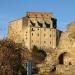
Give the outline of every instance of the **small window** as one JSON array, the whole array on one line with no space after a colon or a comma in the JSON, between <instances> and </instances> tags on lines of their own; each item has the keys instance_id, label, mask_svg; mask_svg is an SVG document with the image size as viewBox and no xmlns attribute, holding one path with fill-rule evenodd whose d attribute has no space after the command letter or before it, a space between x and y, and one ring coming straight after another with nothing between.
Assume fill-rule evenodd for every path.
<instances>
[{"instance_id":1,"label":"small window","mask_svg":"<svg viewBox=\"0 0 75 75\"><path fill-rule=\"evenodd\" d=\"M51 40L50 43L51 45Z\"/></svg>"},{"instance_id":2,"label":"small window","mask_svg":"<svg viewBox=\"0 0 75 75\"><path fill-rule=\"evenodd\" d=\"M39 31L39 28L38 29Z\"/></svg>"},{"instance_id":3,"label":"small window","mask_svg":"<svg viewBox=\"0 0 75 75\"><path fill-rule=\"evenodd\" d=\"M32 30L33 31L34 31L33 27Z\"/></svg>"},{"instance_id":4,"label":"small window","mask_svg":"<svg viewBox=\"0 0 75 75\"><path fill-rule=\"evenodd\" d=\"M69 61L69 65L72 65L71 61L70 63Z\"/></svg>"},{"instance_id":5,"label":"small window","mask_svg":"<svg viewBox=\"0 0 75 75\"><path fill-rule=\"evenodd\" d=\"M33 32L32 35L33 37Z\"/></svg>"},{"instance_id":6,"label":"small window","mask_svg":"<svg viewBox=\"0 0 75 75\"><path fill-rule=\"evenodd\" d=\"M51 38L51 33L50 36Z\"/></svg>"},{"instance_id":7,"label":"small window","mask_svg":"<svg viewBox=\"0 0 75 75\"><path fill-rule=\"evenodd\" d=\"M46 41L43 42L46 43Z\"/></svg>"},{"instance_id":8,"label":"small window","mask_svg":"<svg viewBox=\"0 0 75 75\"><path fill-rule=\"evenodd\" d=\"M26 38L27 40L27 37Z\"/></svg>"}]
</instances>

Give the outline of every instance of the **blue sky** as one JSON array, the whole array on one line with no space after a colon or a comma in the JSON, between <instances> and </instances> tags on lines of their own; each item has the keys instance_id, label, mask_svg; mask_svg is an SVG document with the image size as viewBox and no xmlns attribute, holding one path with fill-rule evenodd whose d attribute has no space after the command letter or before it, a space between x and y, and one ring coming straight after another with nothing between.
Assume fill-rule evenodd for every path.
<instances>
[{"instance_id":1,"label":"blue sky","mask_svg":"<svg viewBox=\"0 0 75 75\"><path fill-rule=\"evenodd\" d=\"M54 14L57 19L58 29L59 29L63 31L67 30L66 29L66 25L71 22L74 21L75 21L75 0L0 0L0 37L2 37L2 38L7 36L8 29L8 25L10 25L7 23L15 19L21 18L21 17L25 16L26 12L30 11L34 12L32 11L37 12L50 12L54 13Z\"/></svg>"}]
</instances>

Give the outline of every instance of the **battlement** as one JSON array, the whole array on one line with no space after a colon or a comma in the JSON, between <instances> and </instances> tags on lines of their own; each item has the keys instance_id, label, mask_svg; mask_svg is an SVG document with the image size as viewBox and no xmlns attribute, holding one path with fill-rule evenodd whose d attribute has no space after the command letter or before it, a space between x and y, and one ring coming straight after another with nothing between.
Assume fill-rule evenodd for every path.
<instances>
[{"instance_id":1,"label":"battlement","mask_svg":"<svg viewBox=\"0 0 75 75\"><path fill-rule=\"evenodd\" d=\"M48 18L52 17L53 19L54 15L52 13L44 12L29 12L28 11L27 16L31 18L33 17L36 18L34 17L41 18Z\"/></svg>"}]
</instances>

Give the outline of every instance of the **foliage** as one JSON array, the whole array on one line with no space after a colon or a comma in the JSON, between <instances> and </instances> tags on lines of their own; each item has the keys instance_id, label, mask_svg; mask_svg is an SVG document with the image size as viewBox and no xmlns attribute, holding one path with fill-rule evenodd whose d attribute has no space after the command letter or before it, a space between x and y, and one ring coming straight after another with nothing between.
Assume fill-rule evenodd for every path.
<instances>
[{"instance_id":1,"label":"foliage","mask_svg":"<svg viewBox=\"0 0 75 75\"><path fill-rule=\"evenodd\" d=\"M32 53L36 53L38 50L37 46L34 45L32 49Z\"/></svg>"},{"instance_id":2,"label":"foliage","mask_svg":"<svg viewBox=\"0 0 75 75\"><path fill-rule=\"evenodd\" d=\"M24 56L23 55L24 51L28 51L24 48L23 48L21 44L14 43L13 41L9 40L1 40L0 43L0 75L21 75L19 74L24 75L26 75L26 72L24 66L22 66L22 61L24 60ZM27 58L26 57L26 59L27 59Z\"/></svg>"}]
</instances>

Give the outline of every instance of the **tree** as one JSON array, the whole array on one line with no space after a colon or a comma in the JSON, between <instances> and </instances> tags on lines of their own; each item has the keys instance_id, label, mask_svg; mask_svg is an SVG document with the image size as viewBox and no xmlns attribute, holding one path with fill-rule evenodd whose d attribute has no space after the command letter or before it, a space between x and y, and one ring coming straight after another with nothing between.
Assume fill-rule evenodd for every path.
<instances>
[{"instance_id":1,"label":"tree","mask_svg":"<svg viewBox=\"0 0 75 75\"><path fill-rule=\"evenodd\" d=\"M32 55L38 52L38 50L37 46L34 45L32 49Z\"/></svg>"},{"instance_id":2,"label":"tree","mask_svg":"<svg viewBox=\"0 0 75 75\"><path fill-rule=\"evenodd\" d=\"M29 53L28 50L26 50L27 49L22 47L22 44L18 44L13 42L13 41L10 40L2 40L0 41L0 75L19 75L19 73L21 73L21 75L26 75L26 70L22 64L22 60L25 63L25 60L28 60L28 56L27 55L29 55ZM26 55L26 56L25 56Z\"/></svg>"}]
</instances>

